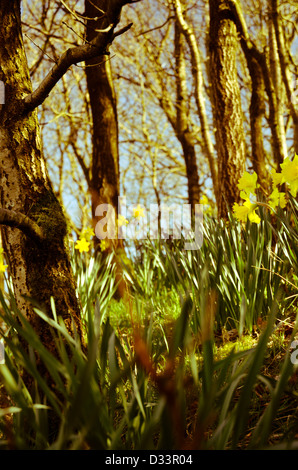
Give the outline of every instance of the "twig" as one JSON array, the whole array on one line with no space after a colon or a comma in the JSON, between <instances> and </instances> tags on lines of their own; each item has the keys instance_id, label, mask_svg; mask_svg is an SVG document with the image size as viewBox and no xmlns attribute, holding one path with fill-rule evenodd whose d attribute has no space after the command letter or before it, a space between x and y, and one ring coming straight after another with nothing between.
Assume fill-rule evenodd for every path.
<instances>
[{"instance_id":1,"label":"twig","mask_svg":"<svg viewBox=\"0 0 298 470\"><path fill-rule=\"evenodd\" d=\"M39 45L34 42L32 38L25 33L25 35L39 50L53 62L56 63L56 61L45 52Z\"/></svg>"},{"instance_id":2,"label":"twig","mask_svg":"<svg viewBox=\"0 0 298 470\"><path fill-rule=\"evenodd\" d=\"M121 35L130 29L133 25L133 23L129 23L129 24L125 26L119 30L114 33L113 38L113 39L120 35Z\"/></svg>"}]
</instances>

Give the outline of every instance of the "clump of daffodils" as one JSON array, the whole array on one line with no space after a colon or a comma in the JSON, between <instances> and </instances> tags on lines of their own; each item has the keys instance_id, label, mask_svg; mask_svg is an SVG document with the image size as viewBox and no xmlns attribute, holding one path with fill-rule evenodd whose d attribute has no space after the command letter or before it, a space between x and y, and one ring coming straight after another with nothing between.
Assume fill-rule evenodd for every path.
<instances>
[{"instance_id":1,"label":"clump of daffodils","mask_svg":"<svg viewBox=\"0 0 298 470\"><path fill-rule=\"evenodd\" d=\"M287 157L281 165L281 172L277 173L274 169L271 171L272 183L272 191L268 198L268 205L272 211L278 207L284 208L287 202L285 193L280 191L278 187L279 186L285 183L288 185L290 194L294 197L296 197L298 189L298 157L297 153L292 161ZM257 201L256 190L258 188L257 177L256 173L251 174L245 171L242 177L241 177L237 186L240 191L240 196L244 201L242 204L234 203L233 208L234 215L240 222L246 222L248 218L253 223L260 223L261 219L256 212L258 206L265 204Z\"/></svg>"},{"instance_id":2,"label":"clump of daffodils","mask_svg":"<svg viewBox=\"0 0 298 470\"><path fill-rule=\"evenodd\" d=\"M89 251L91 244L91 240L95 235L93 228L88 227L82 231L80 235L80 236L76 242L75 247L80 253L85 252L89 252ZM118 228L119 228L128 224L129 223L127 219L122 215L119 215L117 222ZM105 251L109 246L109 240L107 239L102 239L99 244L100 246L101 251Z\"/></svg>"}]
</instances>

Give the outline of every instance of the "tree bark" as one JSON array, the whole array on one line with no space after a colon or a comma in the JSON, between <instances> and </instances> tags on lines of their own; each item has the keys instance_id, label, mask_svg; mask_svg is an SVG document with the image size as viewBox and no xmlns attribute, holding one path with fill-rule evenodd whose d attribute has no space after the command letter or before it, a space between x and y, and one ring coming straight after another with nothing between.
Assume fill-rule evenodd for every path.
<instances>
[{"instance_id":1,"label":"tree bark","mask_svg":"<svg viewBox=\"0 0 298 470\"><path fill-rule=\"evenodd\" d=\"M274 95L275 121L277 126L276 128L278 139L279 152L276 155L276 162L279 166L287 156L287 149L283 111L284 99L284 89L281 74L281 70L278 52L274 25L273 20L272 13L270 10L268 28L269 26L269 66L270 74L274 91Z\"/></svg>"},{"instance_id":2,"label":"tree bark","mask_svg":"<svg viewBox=\"0 0 298 470\"><path fill-rule=\"evenodd\" d=\"M234 202L238 202L240 196L237 184L245 169L245 146L240 91L237 79L236 54L238 45L236 26L228 2L224 1L209 0L210 16L210 31L209 36L210 58L210 75L212 79L212 103L215 128L216 144L218 160L218 173L219 189L218 214L219 218L226 218L228 213Z\"/></svg>"},{"instance_id":3,"label":"tree bark","mask_svg":"<svg viewBox=\"0 0 298 470\"><path fill-rule=\"evenodd\" d=\"M263 87L259 71L262 71L264 87L268 98L269 111L268 122L271 130L272 152L277 167L282 163L285 157L285 145L280 124L284 123L280 121L278 103L276 85L271 74L268 58L266 52L260 51L251 40L249 36L239 3L235 0L226 0L229 6L237 27L242 47L250 73L252 82L252 92L256 101L254 103L252 95L251 108L251 125L252 133L253 163L255 169L260 168L263 164L262 160L257 161L261 156L261 147L260 122L263 111L262 101ZM266 178L261 169L260 178Z\"/></svg>"},{"instance_id":4,"label":"tree bark","mask_svg":"<svg viewBox=\"0 0 298 470\"><path fill-rule=\"evenodd\" d=\"M200 204L201 189L200 188L195 146L191 132L189 128L189 123L187 107L187 96L186 75L183 45L184 39L181 28L176 17L175 26L175 42L176 84L176 117L173 124L176 135L182 147L186 168L186 172L188 187L188 197L189 203L194 214L196 204Z\"/></svg>"},{"instance_id":5,"label":"tree bark","mask_svg":"<svg viewBox=\"0 0 298 470\"><path fill-rule=\"evenodd\" d=\"M194 82L195 98L198 114L200 120L202 137L203 142L202 149L208 161L216 200L218 199L218 190L217 167L215 158L213 145L210 133L205 104L204 93L203 73L202 70L200 53L193 29L187 22L184 17L182 9L182 2L179 0L175 0L174 3L176 19L187 42L191 54L192 74Z\"/></svg>"},{"instance_id":6,"label":"tree bark","mask_svg":"<svg viewBox=\"0 0 298 470\"><path fill-rule=\"evenodd\" d=\"M90 189L92 201L92 211L93 223L95 227L98 220L95 216L96 207L100 204L109 204L113 206L116 214L118 213L119 177L118 124L116 98L112 80L111 63L108 55L101 57L96 57L90 60L86 61L86 68L87 86L89 95L93 121L92 142L93 150L91 172ZM85 14L87 18L86 38L88 42L92 41L96 35L96 30L108 28L109 22L109 5L107 0L94 0L92 3L87 0L85 0ZM100 11L107 12L103 15Z\"/></svg>"},{"instance_id":7,"label":"tree bark","mask_svg":"<svg viewBox=\"0 0 298 470\"><path fill-rule=\"evenodd\" d=\"M253 169L257 174L261 189L266 194L269 188L270 183L266 166L263 130L263 122L265 118L265 88L262 69L256 57L254 48L250 47L250 43L249 39L241 35L241 43L243 51L245 55L248 68L250 74L252 91L251 92L250 109L249 107L250 115L251 143L251 157Z\"/></svg>"},{"instance_id":8,"label":"tree bark","mask_svg":"<svg viewBox=\"0 0 298 470\"><path fill-rule=\"evenodd\" d=\"M103 57L96 57L86 62L86 69L87 87L89 95L93 125L92 130L92 159L89 189L91 194L92 214L92 220L94 228L101 218L96 215L96 207L102 204L107 204L113 207L116 217L118 217L119 175L119 158L117 102L113 82L110 57L107 55ZM95 0L91 2L85 0L85 14L87 18L86 38L88 42L93 41L97 31L109 27L111 15L110 11L111 3L107 0ZM116 298L122 298L126 296L127 286L123 279L123 269L121 263L124 253L123 241L120 237L107 241L105 253L107 254L113 251L115 255L116 270L115 275L117 285ZM95 247L100 249L100 240L95 236L94 241ZM116 236L118 231L116 223Z\"/></svg>"},{"instance_id":9,"label":"tree bark","mask_svg":"<svg viewBox=\"0 0 298 470\"><path fill-rule=\"evenodd\" d=\"M271 0L270 5L272 20L274 27L278 54L282 78L285 88L287 99L288 105L293 122L293 138L294 150L297 155L298 153L298 110L294 103L294 92L291 80L289 65L289 60L287 50L285 46L284 35L281 20L279 0Z\"/></svg>"},{"instance_id":10,"label":"tree bark","mask_svg":"<svg viewBox=\"0 0 298 470\"><path fill-rule=\"evenodd\" d=\"M37 331L44 343L54 348L48 326L37 316L24 296L30 296L50 314L50 296L54 297L57 310L64 320L69 330L73 333L75 324L77 332L81 332L80 311L65 242L67 228L63 211L54 194L47 172L41 149L38 124L36 111L23 113L23 98L32 92L31 83L22 38L20 16L20 4L19 0L9 1L0 0L0 22L2 26L0 32L0 79L4 82L6 95L5 104L0 107L0 156L1 197L2 217L6 210L23 215L23 222L30 219L29 227L39 227L43 237L36 238L15 221L14 226L2 226L3 244L13 281L14 291L19 308L28 318Z\"/></svg>"}]
</instances>

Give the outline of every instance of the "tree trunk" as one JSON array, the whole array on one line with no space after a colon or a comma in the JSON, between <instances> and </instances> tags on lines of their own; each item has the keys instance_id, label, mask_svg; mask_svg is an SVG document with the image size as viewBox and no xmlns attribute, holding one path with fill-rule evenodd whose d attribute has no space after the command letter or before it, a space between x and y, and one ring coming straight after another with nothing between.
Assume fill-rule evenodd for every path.
<instances>
[{"instance_id":1,"label":"tree trunk","mask_svg":"<svg viewBox=\"0 0 298 470\"><path fill-rule=\"evenodd\" d=\"M175 51L176 73L176 117L174 125L174 129L177 137L182 147L186 168L186 172L188 187L188 199L193 213L195 213L195 205L200 203L201 189L200 189L195 147L193 140L192 134L189 128L189 121L187 107L187 94L186 75L183 45L184 39L181 28L177 19L175 20Z\"/></svg>"},{"instance_id":2,"label":"tree trunk","mask_svg":"<svg viewBox=\"0 0 298 470\"><path fill-rule=\"evenodd\" d=\"M272 18L274 26L279 60L281 72L287 98L288 105L293 122L293 138L294 150L297 155L298 153L298 109L294 102L294 92L292 84L290 69L290 62L287 49L284 38L284 33L281 20L280 6L278 0L270 0L270 6Z\"/></svg>"},{"instance_id":3,"label":"tree trunk","mask_svg":"<svg viewBox=\"0 0 298 470\"><path fill-rule=\"evenodd\" d=\"M269 20L269 68L272 82L274 90L275 100L275 111L277 128L277 132L279 143L279 151L276 155L276 162L279 166L287 156L287 146L286 142L284 118L283 114L284 94L284 89L281 74L281 70L278 52L274 25L273 20L272 14L270 11ZM273 142L273 149L274 147L274 140ZM270 3L268 6L270 7Z\"/></svg>"},{"instance_id":4,"label":"tree trunk","mask_svg":"<svg viewBox=\"0 0 298 470\"><path fill-rule=\"evenodd\" d=\"M210 14L210 32L209 36L210 58L210 75L212 79L212 100L218 160L218 175L219 189L218 214L219 218L226 218L228 210L235 202L239 202L239 192L237 184L245 169L245 146L240 91L237 79L236 54L238 44L236 27L227 1L209 0Z\"/></svg>"},{"instance_id":5,"label":"tree trunk","mask_svg":"<svg viewBox=\"0 0 298 470\"><path fill-rule=\"evenodd\" d=\"M234 3L233 13L236 21L238 33L240 38L241 46L245 56L248 69L250 74L252 90L251 96L250 107L251 149L252 153L251 158L254 171L256 172L263 192L267 193L269 183L268 173L266 169L263 129L263 119L265 119L265 86L262 67L260 63L260 57L262 55L251 42L241 8L238 3Z\"/></svg>"},{"instance_id":6,"label":"tree trunk","mask_svg":"<svg viewBox=\"0 0 298 470\"><path fill-rule=\"evenodd\" d=\"M5 104L0 107L0 150L1 204L2 210L13 211L23 218L27 217L41 229L42 237L38 231L36 237L30 236L19 229L24 223L20 221L19 228L2 226L3 244L13 282L14 291L18 307L26 315L44 343L53 352L55 348L48 326L36 315L24 295L32 298L51 315L50 308L50 297L54 297L58 315L62 316L70 332L74 332L74 325L79 333L81 332L80 311L66 245L67 227L63 211L54 194L47 172L42 152L36 111L24 112L23 98L32 92L27 62L22 39L19 0L0 0L0 79L5 83Z\"/></svg>"},{"instance_id":7,"label":"tree trunk","mask_svg":"<svg viewBox=\"0 0 298 470\"><path fill-rule=\"evenodd\" d=\"M95 216L96 207L101 204L109 204L113 206L117 215L118 211L119 177L118 125L116 99L112 79L110 59L108 55L103 57L97 57L91 60L86 61L86 69L87 85L90 101L93 123L92 140L93 152L92 156L91 177L92 215L94 227L99 220ZM108 13L109 9L107 0L95 0L92 3L87 0L85 2L85 14L87 18L87 41L91 42L97 34L95 30L104 29L109 26L109 17ZM99 10L106 12L105 16ZM97 18L96 21L89 18Z\"/></svg>"},{"instance_id":8,"label":"tree trunk","mask_svg":"<svg viewBox=\"0 0 298 470\"><path fill-rule=\"evenodd\" d=\"M250 105L251 148L252 152L251 158L252 160L253 169L257 174L261 189L266 194L269 188L269 180L268 173L266 169L263 129L263 121L265 118L265 90L262 70L258 62L249 49L246 54L247 63L249 70L251 79L252 89Z\"/></svg>"},{"instance_id":9,"label":"tree trunk","mask_svg":"<svg viewBox=\"0 0 298 470\"><path fill-rule=\"evenodd\" d=\"M111 63L109 55L103 57L99 57L86 61L86 76L93 123L92 130L92 157L90 187L92 207L92 218L94 229L101 217L96 217L96 208L101 204L108 204L112 206L116 217L118 216L119 178L119 157L117 103L112 78ZM110 25L110 6L108 0L95 0L91 2L85 0L85 14L87 18L86 39L90 43L97 34L95 30L104 29ZM108 240L106 246L106 255L114 250L116 267L117 298L122 298L126 296L127 286L123 279L123 269L121 264L124 254L123 240L117 237L117 224L116 227L116 239ZM94 237L95 247L99 246L100 239ZM99 11L106 12L105 16Z\"/></svg>"},{"instance_id":10,"label":"tree trunk","mask_svg":"<svg viewBox=\"0 0 298 470\"><path fill-rule=\"evenodd\" d=\"M205 104L203 75L200 52L198 46L195 34L193 28L188 24L183 15L182 4L185 8L185 1L175 0L174 4L176 17L176 22L178 22L182 32L187 42L191 56L192 74L194 82L194 92L196 104L201 126L202 142L202 149L208 161L212 180L215 197L217 202L218 196L217 166L215 158L213 145L210 133L206 110Z\"/></svg>"}]
</instances>

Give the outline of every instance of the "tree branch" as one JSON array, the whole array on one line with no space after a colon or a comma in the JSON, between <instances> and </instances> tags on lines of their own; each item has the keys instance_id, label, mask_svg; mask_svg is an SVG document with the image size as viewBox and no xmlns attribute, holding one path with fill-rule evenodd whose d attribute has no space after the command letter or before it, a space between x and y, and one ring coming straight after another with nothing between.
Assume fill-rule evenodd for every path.
<instances>
[{"instance_id":1,"label":"tree branch","mask_svg":"<svg viewBox=\"0 0 298 470\"><path fill-rule=\"evenodd\" d=\"M40 84L37 89L23 99L23 112L26 113L33 111L34 109L42 104L57 83L72 65L97 57L108 54L107 49L109 45L113 42L114 38L128 30L132 26L129 25L114 33L114 27L119 23L121 9L124 4L133 3L133 2L125 0L115 0L114 5L113 12L109 12L109 23L108 27L98 33L96 37L89 43L80 46L76 46L68 49L59 59L48 74Z\"/></svg>"},{"instance_id":2,"label":"tree branch","mask_svg":"<svg viewBox=\"0 0 298 470\"><path fill-rule=\"evenodd\" d=\"M23 101L24 105L24 112L27 113L34 110L37 107L42 104L57 83L67 71L71 65L73 65L91 58L106 54L107 45L111 42L111 37L110 33L106 34L100 33L97 37L99 45L87 44L75 47L69 49L63 54L55 65L41 83L35 91L25 97Z\"/></svg>"},{"instance_id":3,"label":"tree branch","mask_svg":"<svg viewBox=\"0 0 298 470\"><path fill-rule=\"evenodd\" d=\"M4 225L17 228L21 230L24 234L39 241L44 241L46 237L44 232L40 226L34 221L20 212L0 208L0 225Z\"/></svg>"}]
</instances>

